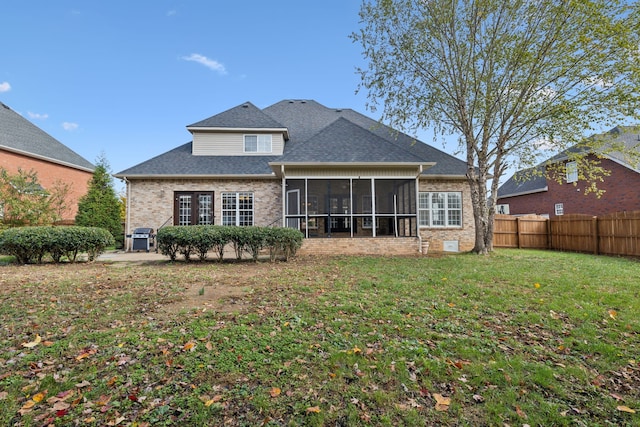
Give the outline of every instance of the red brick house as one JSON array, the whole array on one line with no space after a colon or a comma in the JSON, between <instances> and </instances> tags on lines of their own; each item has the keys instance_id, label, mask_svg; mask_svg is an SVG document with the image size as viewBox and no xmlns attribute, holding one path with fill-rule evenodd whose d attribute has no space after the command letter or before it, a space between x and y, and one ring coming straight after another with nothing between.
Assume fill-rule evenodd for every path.
<instances>
[{"instance_id":1,"label":"red brick house","mask_svg":"<svg viewBox=\"0 0 640 427\"><path fill-rule=\"evenodd\" d=\"M531 170L518 171L498 189L497 212L512 215L536 214L552 218L557 216L569 214L585 214L597 216L616 212L640 210L640 165L636 164L626 155L618 151L614 151L599 155L600 165L606 170L610 171L610 175L603 178L604 182L597 183L597 188L605 191L599 199L595 193L584 194L588 184L579 178L575 163L568 160L566 155L559 155L545 162L564 162L566 172L561 184L554 180L539 175L525 180L517 178L528 174ZM608 146L611 147L615 144L623 144L626 150L640 154L640 126L638 127L617 127L598 137L609 138ZM588 155L595 160L596 154L592 153ZM541 164L538 168L546 167Z\"/></svg>"},{"instance_id":2,"label":"red brick house","mask_svg":"<svg viewBox=\"0 0 640 427\"><path fill-rule=\"evenodd\" d=\"M0 101L0 167L13 174L17 173L18 169L25 171L36 171L39 183L45 190L52 187L59 181L70 185L68 200L69 209L64 213L63 221L73 221L77 211L77 204L80 197L86 194L94 168L91 163L14 111Z\"/></svg>"}]
</instances>

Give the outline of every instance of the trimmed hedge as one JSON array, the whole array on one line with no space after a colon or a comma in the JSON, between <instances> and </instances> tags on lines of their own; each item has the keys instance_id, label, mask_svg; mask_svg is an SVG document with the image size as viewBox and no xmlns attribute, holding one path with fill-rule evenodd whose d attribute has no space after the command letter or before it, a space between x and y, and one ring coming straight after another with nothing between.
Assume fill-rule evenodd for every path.
<instances>
[{"instance_id":1,"label":"trimmed hedge","mask_svg":"<svg viewBox=\"0 0 640 427\"><path fill-rule=\"evenodd\" d=\"M302 245L303 235L300 231L288 228L249 226L251 227L243 227L212 225L202 225L198 226L170 226L159 229L156 236L156 242L158 250L175 262L178 254L182 255L186 261L190 261L196 254L200 260L205 260L209 252L215 252L219 261L223 260L225 247L229 244L233 246L237 260L241 258L246 252L253 260L257 260L260 252L264 249L269 249L270 260L274 262L279 254L286 260L293 256Z\"/></svg>"},{"instance_id":2,"label":"trimmed hedge","mask_svg":"<svg viewBox=\"0 0 640 427\"><path fill-rule=\"evenodd\" d=\"M87 252L89 261L92 261L104 251L106 247L114 245L114 238L107 230L96 227L64 226L60 227L46 226L11 228L0 233L0 253L14 256L17 262L22 264L41 263L47 254L58 264L64 256L71 262L75 262L79 253Z\"/></svg>"}]
</instances>

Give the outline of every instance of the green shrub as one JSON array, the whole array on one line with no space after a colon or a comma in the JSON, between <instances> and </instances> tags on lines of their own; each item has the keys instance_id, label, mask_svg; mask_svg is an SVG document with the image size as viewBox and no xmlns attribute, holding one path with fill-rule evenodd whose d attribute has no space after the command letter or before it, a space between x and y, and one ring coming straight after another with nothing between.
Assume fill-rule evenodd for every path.
<instances>
[{"instance_id":1,"label":"green shrub","mask_svg":"<svg viewBox=\"0 0 640 427\"><path fill-rule=\"evenodd\" d=\"M269 249L269 255L273 262L279 253L286 259L295 254L303 242L303 234L297 230L286 228L275 228L251 226L245 227L210 225L205 226L174 226L164 227L159 230L156 237L158 249L163 255L169 256L173 262L180 253L188 262L195 253L202 260L206 259L208 252L213 251L217 254L219 262L223 260L225 246L230 243L233 245L237 259L241 259L244 253L248 253L253 260L257 260L260 252L264 249Z\"/></svg>"},{"instance_id":2,"label":"green shrub","mask_svg":"<svg viewBox=\"0 0 640 427\"><path fill-rule=\"evenodd\" d=\"M0 234L0 253L14 256L17 262L23 264L40 263L47 254L57 263L65 256L71 263L76 261L78 253L87 252L89 261L92 261L103 252L105 248L114 244L113 236L105 229L93 227L65 226L61 227L44 226L24 227L7 229Z\"/></svg>"}]
</instances>

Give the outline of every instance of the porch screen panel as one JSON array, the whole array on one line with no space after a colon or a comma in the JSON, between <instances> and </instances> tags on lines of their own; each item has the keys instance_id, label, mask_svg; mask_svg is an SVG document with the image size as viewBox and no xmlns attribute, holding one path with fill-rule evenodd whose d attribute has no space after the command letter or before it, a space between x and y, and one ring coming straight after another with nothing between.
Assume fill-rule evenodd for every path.
<instances>
[{"instance_id":1,"label":"porch screen panel","mask_svg":"<svg viewBox=\"0 0 640 427\"><path fill-rule=\"evenodd\" d=\"M380 179L375 181L376 199L376 214L387 214L416 215L415 185L415 180L393 179Z\"/></svg>"},{"instance_id":2,"label":"porch screen panel","mask_svg":"<svg viewBox=\"0 0 640 427\"><path fill-rule=\"evenodd\" d=\"M372 205L371 179L353 179L353 210L355 214L371 214L373 206Z\"/></svg>"}]
</instances>

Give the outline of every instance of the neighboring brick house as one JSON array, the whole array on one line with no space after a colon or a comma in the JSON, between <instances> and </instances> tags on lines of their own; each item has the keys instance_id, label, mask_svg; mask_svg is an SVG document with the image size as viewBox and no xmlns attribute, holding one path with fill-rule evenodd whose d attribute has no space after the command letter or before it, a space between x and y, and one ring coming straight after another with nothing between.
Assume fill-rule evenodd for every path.
<instances>
[{"instance_id":1,"label":"neighboring brick house","mask_svg":"<svg viewBox=\"0 0 640 427\"><path fill-rule=\"evenodd\" d=\"M578 172L574 164L569 162L566 155L553 157L549 162L564 162L566 173L561 184L556 181L539 175L526 180L519 180L518 175L527 174L528 170L516 173L498 189L497 213L517 215L535 214L552 218L560 215L573 214L585 214L597 216L616 212L640 210L640 165L636 164L626 155L618 151L614 151L602 155L597 158L604 169L610 171L610 175L603 178L605 182L597 182L597 188L605 191L599 199L595 193L584 194L588 183L578 179ZM608 144L624 144L625 150L634 151L640 154L640 127L616 127L605 134L593 136L607 138ZM590 152L589 157L596 159L595 154Z\"/></svg>"},{"instance_id":2,"label":"neighboring brick house","mask_svg":"<svg viewBox=\"0 0 640 427\"><path fill-rule=\"evenodd\" d=\"M466 180L466 163L352 110L328 108L312 100L285 100L263 109L246 103L186 127L193 137L193 141L116 174L127 183L127 235L139 227L159 228L166 225L218 224L227 225L287 226L301 230L307 238L303 247L312 247L314 253L418 253L423 242L428 241L432 250L469 250L473 248L475 232L469 186Z\"/></svg>"},{"instance_id":3,"label":"neighboring brick house","mask_svg":"<svg viewBox=\"0 0 640 427\"><path fill-rule=\"evenodd\" d=\"M53 187L58 181L69 185L69 192L67 202L68 208L63 214L63 222L69 222L74 220L77 210L77 202L87 191L89 181L93 175L94 165L5 105L0 102L0 167L13 174L17 173L18 169L25 171L33 171L37 172L38 181L45 190Z\"/></svg>"}]
</instances>

